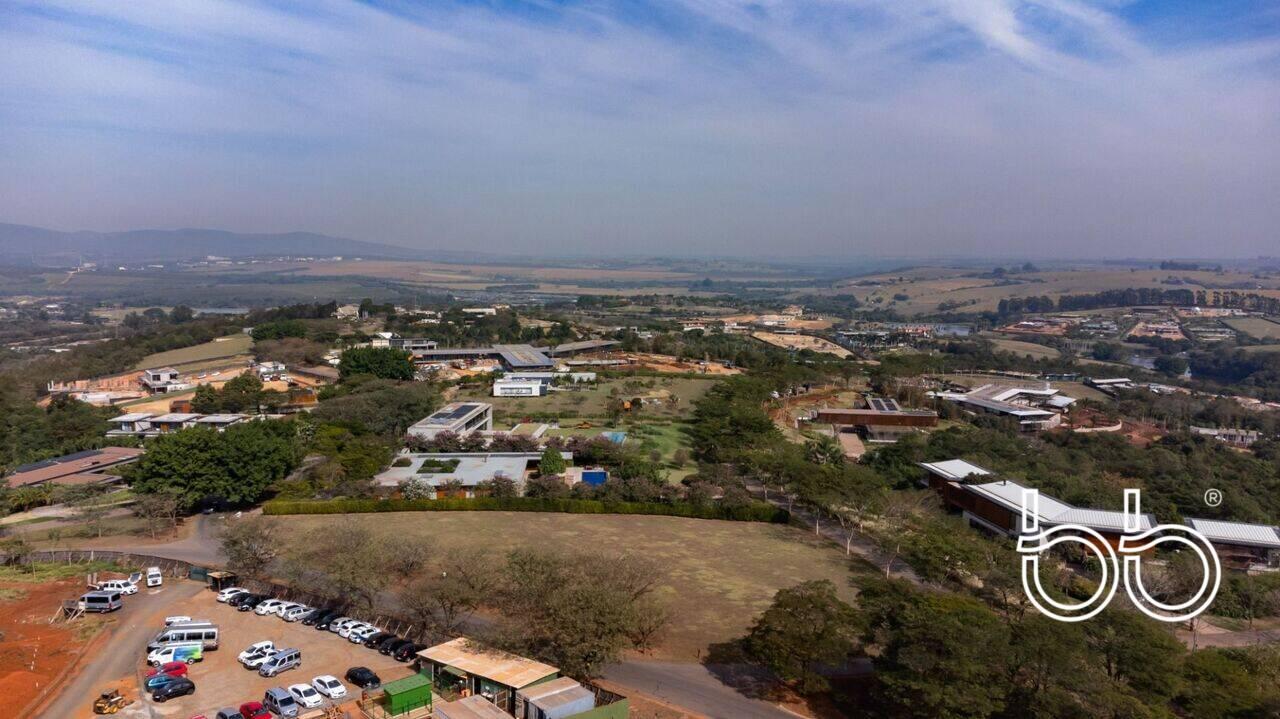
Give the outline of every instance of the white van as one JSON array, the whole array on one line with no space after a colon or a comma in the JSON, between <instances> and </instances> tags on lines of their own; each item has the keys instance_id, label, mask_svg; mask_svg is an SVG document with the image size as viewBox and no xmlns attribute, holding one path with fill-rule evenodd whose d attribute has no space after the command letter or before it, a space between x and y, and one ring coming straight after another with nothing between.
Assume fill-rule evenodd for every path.
<instances>
[{"instance_id":1,"label":"white van","mask_svg":"<svg viewBox=\"0 0 1280 719\"><path fill-rule=\"evenodd\" d=\"M163 575L161 569L158 567L149 567L146 571L146 587L155 587L163 585Z\"/></svg>"},{"instance_id":2,"label":"white van","mask_svg":"<svg viewBox=\"0 0 1280 719\"><path fill-rule=\"evenodd\" d=\"M157 634L148 645L148 652L165 645L200 642L205 649L213 650L218 648L219 642L219 630L216 625L205 622L191 623L181 623L168 627Z\"/></svg>"},{"instance_id":3,"label":"white van","mask_svg":"<svg viewBox=\"0 0 1280 719\"><path fill-rule=\"evenodd\" d=\"M118 610L123 607L122 595L117 591L93 591L80 596L79 605L80 609L86 612L94 612L103 613Z\"/></svg>"},{"instance_id":4,"label":"white van","mask_svg":"<svg viewBox=\"0 0 1280 719\"><path fill-rule=\"evenodd\" d=\"M203 659L204 648L200 642L188 642L190 643L171 644L159 647L149 652L146 658L147 663L155 668L170 662L178 661L190 664Z\"/></svg>"}]
</instances>

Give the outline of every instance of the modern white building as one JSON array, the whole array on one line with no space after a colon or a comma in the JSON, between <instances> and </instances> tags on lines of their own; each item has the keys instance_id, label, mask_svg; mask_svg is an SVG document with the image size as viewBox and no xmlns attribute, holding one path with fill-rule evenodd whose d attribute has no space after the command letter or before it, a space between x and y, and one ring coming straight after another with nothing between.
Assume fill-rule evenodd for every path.
<instances>
[{"instance_id":1,"label":"modern white building","mask_svg":"<svg viewBox=\"0 0 1280 719\"><path fill-rule=\"evenodd\" d=\"M538 397L547 395L549 383L539 379L512 379L503 377L495 380L492 389L492 397Z\"/></svg>"},{"instance_id":2,"label":"modern white building","mask_svg":"<svg viewBox=\"0 0 1280 719\"><path fill-rule=\"evenodd\" d=\"M407 431L409 435L428 440L443 432L448 432L463 435L478 431L484 431L493 429L493 409L491 404L478 402L455 402L441 408L431 415L410 426Z\"/></svg>"}]
</instances>

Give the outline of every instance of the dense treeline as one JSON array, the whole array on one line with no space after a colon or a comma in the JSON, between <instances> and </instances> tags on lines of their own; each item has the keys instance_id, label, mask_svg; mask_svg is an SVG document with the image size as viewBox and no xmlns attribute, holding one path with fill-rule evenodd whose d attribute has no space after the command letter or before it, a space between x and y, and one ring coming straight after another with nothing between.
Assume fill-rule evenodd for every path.
<instances>
[{"instance_id":1,"label":"dense treeline","mask_svg":"<svg viewBox=\"0 0 1280 719\"><path fill-rule=\"evenodd\" d=\"M102 409L68 398L57 398L43 408L33 403L21 392L12 378L0 376L0 475L12 471L16 466L76 451L102 446L110 410Z\"/></svg>"},{"instance_id":2,"label":"dense treeline","mask_svg":"<svg viewBox=\"0 0 1280 719\"><path fill-rule=\"evenodd\" d=\"M1211 439L1172 435L1144 448L1132 445L1122 436L1108 433L1088 434L1060 432L1024 437L993 429L955 428L926 435L914 435L872 454L867 462L871 468L903 486L922 476L916 463L962 457L1012 479L1040 488L1066 502L1093 507L1117 509L1123 506L1123 488L1142 487L1144 510L1157 514L1162 520L1175 521L1186 516L1275 523L1280 520L1280 462L1265 452L1255 456L1241 453ZM1204 505L1204 492L1212 487L1224 491L1223 505L1213 508Z\"/></svg>"}]
</instances>

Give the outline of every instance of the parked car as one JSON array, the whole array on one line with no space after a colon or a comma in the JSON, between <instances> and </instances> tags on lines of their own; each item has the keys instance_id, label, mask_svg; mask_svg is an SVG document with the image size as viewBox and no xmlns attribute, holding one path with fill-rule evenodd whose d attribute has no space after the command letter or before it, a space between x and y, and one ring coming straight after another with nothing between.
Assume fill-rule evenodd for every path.
<instances>
[{"instance_id":1,"label":"parked car","mask_svg":"<svg viewBox=\"0 0 1280 719\"><path fill-rule=\"evenodd\" d=\"M178 680L184 678L176 675L159 673L149 676L144 679L144 687L146 691L151 692L167 684Z\"/></svg>"},{"instance_id":2,"label":"parked car","mask_svg":"<svg viewBox=\"0 0 1280 719\"><path fill-rule=\"evenodd\" d=\"M383 633L385 635L375 641L372 639L367 641L366 645L375 650L382 652L383 648L388 647L401 640L397 635L390 633ZM385 654L389 654L389 652L383 652Z\"/></svg>"},{"instance_id":3,"label":"parked car","mask_svg":"<svg viewBox=\"0 0 1280 719\"><path fill-rule=\"evenodd\" d=\"M393 637L384 641L378 646L378 650L382 655L393 656L402 646L413 643L409 640L397 637Z\"/></svg>"},{"instance_id":4,"label":"parked car","mask_svg":"<svg viewBox=\"0 0 1280 719\"><path fill-rule=\"evenodd\" d=\"M259 666L258 673L264 677L273 677L282 672L301 666L302 658L300 649L288 648L278 651Z\"/></svg>"},{"instance_id":5,"label":"parked car","mask_svg":"<svg viewBox=\"0 0 1280 719\"><path fill-rule=\"evenodd\" d=\"M242 712L233 708L222 708L216 713L214 719L246 719Z\"/></svg>"},{"instance_id":6,"label":"parked car","mask_svg":"<svg viewBox=\"0 0 1280 719\"><path fill-rule=\"evenodd\" d=\"M395 651L393 658L401 662L409 662L416 656L418 652L424 649L425 645L410 642L404 645Z\"/></svg>"},{"instance_id":7,"label":"parked car","mask_svg":"<svg viewBox=\"0 0 1280 719\"><path fill-rule=\"evenodd\" d=\"M155 566L147 568L145 575L145 582L147 587L155 587L163 585L163 574L160 568Z\"/></svg>"},{"instance_id":8,"label":"parked car","mask_svg":"<svg viewBox=\"0 0 1280 719\"><path fill-rule=\"evenodd\" d=\"M189 642L187 643L162 645L148 654L146 659L147 663L155 667L174 662L182 662L190 664L203 660L204 645L200 642Z\"/></svg>"},{"instance_id":9,"label":"parked car","mask_svg":"<svg viewBox=\"0 0 1280 719\"><path fill-rule=\"evenodd\" d=\"M329 631L340 634L344 628L348 628L360 622L359 620L349 617L343 616L330 622L329 627Z\"/></svg>"},{"instance_id":10,"label":"parked car","mask_svg":"<svg viewBox=\"0 0 1280 719\"><path fill-rule=\"evenodd\" d=\"M241 704L239 708L239 712L244 719L273 719L272 715L266 709L261 702L253 701Z\"/></svg>"},{"instance_id":11,"label":"parked car","mask_svg":"<svg viewBox=\"0 0 1280 719\"><path fill-rule=\"evenodd\" d=\"M363 689L378 688L381 684L379 676L371 670L366 667L352 667L347 670L345 677L349 682Z\"/></svg>"},{"instance_id":12,"label":"parked car","mask_svg":"<svg viewBox=\"0 0 1280 719\"><path fill-rule=\"evenodd\" d=\"M280 606L284 604L283 600L275 599L265 599L254 607L254 613L263 616L274 613Z\"/></svg>"},{"instance_id":13,"label":"parked car","mask_svg":"<svg viewBox=\"0 0 1280 719\"><path fill-rule=\"evenodd\" d=\"M312 686L318 693L331 699L336 699L345 697L347 693L346 687L337 678L330 675L322 675L314 678L311 683Z\"/></svg>"},{"instance_id":14,"label":"parked car","mask_svg":"<svg viewBox=\"0 0 1280 719\"><path fill-rule=\"evenodd\" d=\"M271 613L282 618L286 612L294 608L295 607L304 606L298 603L287 601L281 601L281 603L272 609Z\"/></svg>"},{"instance_id":15,"label":"parked car","mask_svg":"<svg viewBox=\"0 0 1280 719\"><path fill-rule=\"evenodd\" d=\"M134 595L139 591L137 584L126 580L107 580L98 583L94 588L99 591L119 591L126 595Z\"/></svg>"},{"instance_id":16,"label":"parked car","mask_svg":"<svg viewBox=\"0 0 1280 719\"><path fill-rule=\"evenodd\" d=\"M298 619L303 625L312 626L323 617L330 614L331 610L323 608L314 608Z\"/></svg>"},{"instance_id":17,"label":"parked car","mask_svg":"<svg viewBox=\"0 0 1280 719\"><path fill-rule=\"evenodd\" d=\"M249 590L239 587L229 587L219 591L215 598L216 601L222 603L226 603L235 596L241 594L248 594Z\"/></svg>"},{"instance_id":18,"label":"parked car","mask_svg":"<svg viewBox=\"0 0 1280 719\"><path fill-rule=\"evenodd\" d=\"M157 703L162 703L172 698L189 695L195 692L195 684L189 679L185 677L174 678L174 680L152 690L152 699Z\"/></svg>"},{"instance_id":19,"label":"parked car","mask_svg":"<svg viewBox=\"0 0 1280 719\"><path fill-rule=\"evenodd\" d=\"M365 646L376 650L382 642L394 637L396 636L390 632L380 631L365 638L361 643Z\"/></svg>"},{"instance_id":20,"label":"parked car","mask_svg":"<svg viewBox=\"0 0 1280 719\"><path fill-rule=\"evenodd\" d=\"M265 692L263 702L264 707L273 713L281 717L296 717L299 712L298 704L289 692L279 687L272 687Z\"/></svg>"},{"instance_id":21,"label":"parked car","mask_svg":"<svg viewBox=\"0 0 1280 719\"><path fill-rule=\"evenodd\" d=\"M378 634L383 633L382 630L375 626L367 625L366 626L357 628L348 634L348 640L355 644L362 644L370 638Z\"/></svg>"},{"instance_id":22,"label":"parked car","mask_svg":"<svg viewBox=\"0 0 1280 719\"><path fill-rule=\"evenodd\" d=\"M266 654L274 653L275 649L274 643L270 639L252 644L239 654L237 658L242 663L251 658Z\"/></svg>"},{"instance_id":23,"label":"parked car","mask_svg":"<svg viewBox=\"0 0 1280 719\"><path fill-rule=\"evenodd\" d=\"M277 650L274 647L251 655L240 661L242 665L251 670L257 670L276 654Z\"/></svg>"},{"instance_id":24,"label":"parked car","mask_svg":"<svg viewBox=\"0 0 1280 719\"><path fill-rule=\"evenodd\" d=\"M341 614L333 610L329 610L313 621L313 626L316 630L329 631L333 622L341 618Z\"/></svg>"},{"instance_id":25,"label":"parked car","mask_svg":"<svg viewBox=\"0 0 1280 719\"><path fill-rule=\"evenodd\" d=\"M296 622L307 614L314 610L306 605L298 604L286 610L282 613L281 618L288 622Z\"/></svg>"},{"instance_id":26,"label":"parked car","mask_svg":"<svg viewBox=\"0 0 1280 719\"><path fill-rule=\"evenodd\" d=\"M188 672L188 665L184 662L178 661L174 661L163 664L158 667L153 667L148 670L146 675L148 678L156 675L163 674L178 676L186 676Z\"/></svg>"},{"instance_id":27,"label":"parked car","mask_svg":"<svg viewBox=\"0 0 1280 719\"><path fill-rule=\"evenodd\" d=\"M255 594L250 594L238 599L235 604L237 610L243 612L253 611L260 604L268 599L263 595Z\"/></svg>"},{"instance_id":28,"label":"parked car","mask_svg":"<svg viewBox=\"0 0 1280 719\"><path fill-rule=\"evenodd\" d=\"M313 708L320 707L323 702L323 698L311 685L299 683L289 686L288 690L298 704L304 708Z\"/></svg>"}]
</instances>

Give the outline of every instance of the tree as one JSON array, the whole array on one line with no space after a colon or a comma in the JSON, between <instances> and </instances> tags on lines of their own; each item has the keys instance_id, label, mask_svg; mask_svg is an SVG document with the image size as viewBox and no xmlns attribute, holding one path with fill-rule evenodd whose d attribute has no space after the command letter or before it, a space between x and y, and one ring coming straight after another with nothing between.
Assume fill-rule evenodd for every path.
<instances>
[{"instance_id":1,"label":"tree","mask_svg":"<svg viewBox=\"0 0 1280 719\"><path fill-rule=\"evenodd\" d=\"M228 566L235 572L251 579L266 579L269 566L277 559L281 545L274 521L261 516L251 516L228 521L221 532L220 543L223 554L227 557Z\"/></svg>"},{"instance_id":2,"label":"tree","mask_svg":"<svg viewBox=\"0 0 1280 719\"><path fill-rule=\"evenodd\" d=\"M405 499L412 500L432 499L435 495L435 487L423 477L419 476L415 476L400 482L399 487L401 494Z\"/></svg>"},{"instance_id":3,"label":"tree","mask_svg":"<svg viewBox=\"0 0 1280 719\"><path fill-rule=\"evenodd\" d=\"M196 388L192 400L192 407L195 412L207 414L211 414L219 412L221 408L221 398L219 392L211 385L201 383Z\"/></svg>"},{"instance_id":4,"label":"tree","mask_svg":"<svg viewBox=\"0 0 1280 719\"><path fill-rule=\"evenodd\" d=\"M571 490L559 475L544 475L527 479L525 487L525 495L532 498L559 499L567 497Z\"/></svg>"},{"instance_id":5,"label":"tree","mask_svg":"<svg viewBox=\"0 0 1280 719\"><path fill-rule=\"evenodd\" d=\"M777 592L771 605L754 623L743 644L749 656L785 680L795 682L799 691L809 694L827 690L828 682L817 672L818 664L841 664L856 647L858 635L855 610L838 597L835 586L828 580L814 580Z\"/></svg>"},{"instance_id":6,"label":"tree","mask_svg":"<svg viewBox=\"0 0 1280 719\"><path fill-rule=\"evenodd\" d=\"M77 501L73 505L77 521L83 523L88 532L100 538L105 530L104 520L108 510L96 497L90 496Z\"/></svg>"},{"instance_id":7,"label":"tree","mask_svg":"<svg viewBox=\"0 0 1280 719\"><path fill-rule=\"evenodd\" d=\"M454 635L470 618L473 613L490 599L501 582L503 562L483 549L473 548L460 548L449 550L400 593L401 602L425 625L444 637Z\"/></svg>"},{"instance_id":8,"label":"tree","mask_svg":"<svg viewBox=\"0 0 1280 719\"><path fill-rule=\"evenodd\" d=\"M858 597L865 614L865 640L876 648L873 660L876 671L873 699L885 716L912 718L975 719L991 717L1004 709L1008 691L1007 674L1009 627L981 603L958 594L919 592L896 582L866 588Z\"/></svg>"},{"instance_id":9,"label":"tree","mask_svg":"<svg viewBox=\"0 0 1280 719\"><path fill-rule=\"evenodd\" d=\"M490 497L499 498L513 498L519 496L518 487L515 481L504 475L496 475L490 479L483 482L477 487Z\"/></svg>"},{"instance_id":10,"label":"tree","mask_svg":"<svg viewBox=\"0 0 1280 719\"><path fill-rule=\"evenodd\" d=\"M566 471L567 465L559 450L549 447L542 452L539 464L539 471L542 476L557 476L561 475Z\"/></svg>"},{"instance_id":11,"label":"tree","mask_svg":"<svg viewBox=\"0 0 1280 719\"><path fill-rule=\"evenodd\" d=\"M171 310L169 320L175 324L180 324L192 321L195 317L195 313L190 307L183 305L177 305Z\"/></svg>"},{"instance_id":12,"label":"tree","mask_svg":"<svg viewBox=\"0 0 1280 719\"><path fill-rule=\"evenodd\" d=\"M182 510L191 510L203 501L213 498L235 504L250 504L258 501L272 484L288 475L299 461L293 422L263 421L233 425L223 433L207 428L191 428L158 437L150 443L147 453L129 468L127 475L135 491L141 494L174 493Z\"/></svg>"},{"instance_id":13,"label":"tree","mask_svg":"<svg viewBox=\"0 0 1280 719\"><path fill-rule=\"evenodd\" d=\"M837 439L830 435L822 435L817 438L806 442L805 447L807 459L814 464L827 465L839 465L844 463L844 454L843 449Z\"/></svg>"},{"instance_id":14,"label":"tree","mask_svg":"<svg viewBox=\"0 0 1280 719\"><path fill-rule=\"evenodd\" d=\"M141 495L135 503L133 509L133 513L144 521L152 538L155 539L160 531L166 529L170 531L176 528L178 518L180 510L180 504L176 494L164 492L155 494Z\"/></svg>"},{"instance_id":15,"label":"tree","mask_svg":"<svg viewBox=\"0 0 1280 719\"><path fill-rule=\"evenodd\" d=\"M348 519L327 523L306 532L298 541L290 543L282 560L282 570L294 585L325 598L337 606L353 605L365 609L372 608L378 595L391 579L385 559L401 549L379 539L369 527Z\"/></svg>"},{"instance_id":16,"label":"tree","mask_svg":"<svg viewBox=\"0 0 1280 719\"><path fill-rule=\"evenodd\" d=\"M591 677L604 665L618 660L625 649L636 647L636 638L660 630L655 594L661 575L655 563L632 555L552 553L544 550L522 549L509 554L502 590L497 593L502 614L492 638L498 645L547 660L571 676Z\"/></svg>"},{"instance_id":17,"label":"tree","mask_svg":"<svg viewBox=\"0 0 1280 719\"><path fill-rule=\"evenodd\" d=\"M340 377L344 380L352 376L368 374L382 379L405 380L412 380L416 374L410 353L393 348L358 347L344 351L339 366Z\"/></svg>"}]
</instances>

